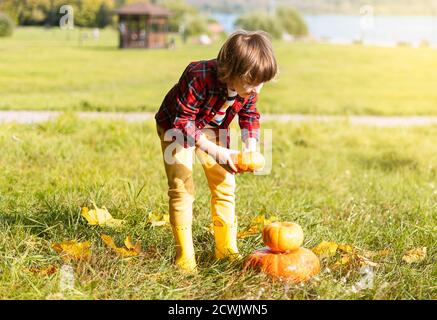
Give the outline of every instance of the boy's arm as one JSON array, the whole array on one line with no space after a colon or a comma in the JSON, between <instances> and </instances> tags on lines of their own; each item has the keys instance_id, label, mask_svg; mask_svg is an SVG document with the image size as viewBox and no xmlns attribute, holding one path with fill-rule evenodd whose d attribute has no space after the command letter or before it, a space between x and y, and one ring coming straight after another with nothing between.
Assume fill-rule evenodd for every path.
<instances>
[{"instance_id":1,"label":"boy's arm","mask_svg":"<svg viewBox=\"0 0 437 320\"><path fill-rule=\"evenodd\" d=\"M172 127L181 131L184 137L184 147L193 146L200 136L201 132L195 125L196 117L201 107L206 96L206 89L205 84L202 80L190 74L187 66L187 69L183 73L179 81L177 94L174 98L174 101L177 105L177 116L176 116Z\"/></svg>"},{"instance_id":2,"label":"boy's arm","mask_svg":"<svg viewBox=\"0 0 437 320\"><path fill-rule=\"evenodd\" d=\"M244 144L245 151L256 151L256 146L259 139L259 130L260 126L259 121L260 115L257 110L256 103L258 98L258 94L253 94L248 100L238 113L239 117L239 123L241 130L242 140Z\"/></svg>"},{"instance_id":3,"label":"boy's arm","mask_svg":"<svg viewBox=\"0 0 437 320\"><path fill-rule=\"evenodd\" d=\"M237 173L238 171L235 165L232 157L234 154L238 154L238 151L230 149L225 148L217 145L211 141L206 138L204 134L201 134L196 142L196 146L200 149L208 154L214 158L217 162L219 164L229 172L232 173Z\"/></svg>"}]
</instances>

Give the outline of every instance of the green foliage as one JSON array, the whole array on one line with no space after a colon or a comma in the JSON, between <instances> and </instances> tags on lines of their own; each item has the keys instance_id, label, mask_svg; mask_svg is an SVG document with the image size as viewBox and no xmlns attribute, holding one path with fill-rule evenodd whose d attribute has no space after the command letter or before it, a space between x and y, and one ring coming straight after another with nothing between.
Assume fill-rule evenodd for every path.
<instances>
[{"instance_id":1,"label":"green foliage","mask_svg":"<svg viewBox=\"0 0 437 320\"><path fill-rule=\"evenodd\" d=\"M71 0L67 3L62 0L4 0L0 5L0 9L8 13L20 25L57 25L61 17L59 10L61 6L68 4L72 6L74 10L74 21L76 26L83 27L104 27L111 22L111 11L116 4L113 0Z\"/></svg>"},{"instance_id":2,"label":"green foliage","mask_svg":"<svg viewBox=\"0 0 437 320\"><path fill-rule=\"evenodd\" d=\"M207 22L205 18L199 15L195 15L197 16L190 16L187 22L185 29L185 35L188 36L197 36L203 34L208 33L207 28Z\"/></svg>"},{"instance_id":3,"label":"green foliage","mask_svg":"<svg viewBox=\"0 0 437 320\"><path fill-rule=\"evenodd\" d=\"M282 34L285 32L295 36L305 36L308 32L307 25L299 13L294 9L287 7L283 7L277 10L275 15L271 15L265 12L257 11L248 13L243 15L238 18L235 24L244 29L253 31L258 30L262 30L270 33L273 38L281 38Z\"/></svg>"},{"instance_id":4,"label":"green foliage","mask_svg":"<svg viewBox=\"0 0 437 320\"><path fill-rule=\"evenodd\" d=\"M297 36L304 36L308 34L308 28L305 22L300 14L296 10L292 8L282 7L277 10L276 14L278 19L282 25L284 31L292 35Z\"/></svg>"},{"instance_id":5,"label":"green foliage","mask_svg":"<svg viewBox=\"0 0 437 320\"><path fill-rule=\"evenodd\" d=\"M275 17L268 14L264 12L251 12L241 16L236 20L235 25L244 29L252 31L261 30L268 32L273 38L280 38L283 32L283 28L281 24Z\"/></svg>"},{"instance_id":6,"label":"green foliage","mask_svg":"<svg viewBox=\"0 0 437 320\"><path fill-rule=\"evenodd\" d=\"M110 24L112 22L112 18L111 9L108 5L107 3L102 3L99 8L98 12L96 14L96 26L100 28L103 28Z\"/></svg>"},{"instance_id":7,"label":"green foliage","mask_svg":"<svg viewBox=\"0 0 437 320\"><path fill-rule=\"evenodd\" d=\"M208 30L207 26L210 21L200 14L197 9L189 4L184 0L166 0L161 4L172 11L173 15L169 17L169 28L170 32L181 32L184 42L191 36L197 36L203 34L207 34Z\"/></svg>"},{"instance_id":8,"label":"green foliage","mask_svg":"<svg viewBox=\"0 0 437 320\"><path fill-rule=\"evenodd\" d=\"M97 13L100 8L100 1L90 0L70 0L69 4L73 7L74 11L74 22L75 26L84 27L95 27L97 24L96 17L97 19Z\"/></svg>"},{"instance_id":9,"label":"green foliage","mask_svg":"<svg viewBox=\"0 0 437 320\"><path fill-rule=\"evenodd\" d=\"M58 0L4 0L0 6L0 9L5 11L9 13L16 21L20 25L41 25L47 23L52 11L55 10L56 5L62 1Z\"/></svg>"},{"instance_id":10,"label":"green foliage","mask_svg":"<svg viewBox=\"0 0 437 320\"><path fill-rule=\"evenodd\" d=\"M190 18L191 17L195 17L199 14L196 8L190 5L184 0L166 0L161 4L172 11L173 15L169 17L169 30L172 32L178 32L181 25L185 25Z\"/></svg>"},{"instance_id":11,"label":"green foliage","mask_svg":"<svg viewBox=\"0 0 437 320\"><path fill-rule=\"evenodd\" d=\"M13 33L14 28L14 24L12 20L8 15L1 13L0 14L0 37L4 37L11 36Z\"/></svg>"}]
</instances>

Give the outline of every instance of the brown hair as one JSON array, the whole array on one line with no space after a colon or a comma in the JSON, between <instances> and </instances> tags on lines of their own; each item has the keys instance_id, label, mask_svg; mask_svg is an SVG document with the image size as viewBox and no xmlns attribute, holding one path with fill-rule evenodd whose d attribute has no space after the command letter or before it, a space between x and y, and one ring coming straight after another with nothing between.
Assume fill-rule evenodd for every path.
<instances>
[{"instance_id":1,"label":"brown hair","mask_svg":"<svg viewBox=\"0 0 437 320\"><path fill-rule=\"evenodd\" d=\"M220 50L217 58L218 76L220 81L225 82L239 78L249 84L258 84L269 81L274 78L277 73L277 65L272 46L269 34L263 31L252 31L238 30L230 35Z\"/></svg>"}]
</instances>

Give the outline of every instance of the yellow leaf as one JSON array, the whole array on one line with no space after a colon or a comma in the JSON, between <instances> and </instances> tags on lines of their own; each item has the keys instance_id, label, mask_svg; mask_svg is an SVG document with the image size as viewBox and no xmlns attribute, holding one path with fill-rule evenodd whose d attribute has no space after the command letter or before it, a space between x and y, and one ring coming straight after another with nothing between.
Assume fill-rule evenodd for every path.
<instances>
[{"instance_id":1,"label":"yellow leaf","mask_svg":"<svg viewBox=\"0 0 437 320\"><path fill-rule=\"evenodd\" d=\"M263 215L259 215L255 217L252 221L253 224L264 224L265 218L265 216Z\"/></svg>"},{"instance_id":2,"label":"yellow leaf","mask_svg":"<svg viewBox=\"0 0 437 320\"><path fill-rule=\"evenodd\" d=\"M90 255L90 247L91 245L89 241L81 242L77 242L75 239L70 241L65 241L60 243L52 244L52 248L61 255L64 260L76 260L89 259Z\"/></svg>"},{"instance_id":3,"label":"yellow leaf","mask_svg":"<svg viewBox=\"0 0 437 320\"><path fill-rule=\"evenodd\" d=\"M137 256L140 252L141 254L141 247L139 243L133 245L131 240L128 236L125 241L125 247L117 247L112 237L108 235L103 234L102 233L101 238L105 244L119 255L123 257L128 257Z\"/></svg>"},{"instance_id":4,"label":"yellow leaf","mask_svg":"<svg viewBox=\"0 0 437 320\"><path fill-rule=\"evenodd\" d=\"M407 251L402 258L402 260L409 264L423 261L426 257L427 253L427 248L425 247L420 247L418 248L412 249Z\"/></svg>"},{"instance_id":5,"label":"yellow leaf","mask_svg":"<svg viewBox=\"0 0 437 320\"><path fill-rule=\"evenodd\" d=\"M132 242L132 240L130 236L127 236L124 242L125 246L129 249L133 249L135 247Z\"/></svg>"},{"instance_id":6,"label":"yellow leaf","mask_svg":"<svg viewBox=\"0 0 437 320\"><path fill-rule=\"evenodd\" d=\"M336 253L339 245L338 244L334 242L323 241L316 246L317 247L312 248L312 251L320 257L331 257L335 256Z\"/></svg>"},{"instance_id":7,"label":"yellow leaf","mask_svg":"<svg viewBox=\"0 0 437 320\"><path fill-rule=\"evenodd\" d=\"M133 244L132 240L130 236L127 236L124 242L125 245L127 249L132 250L133 250L138 253L142 252L141 251L141 246L140 242Z\"/></svg>"},{"instance_id":8,"label":"yellow leaf","mask_svg":"<svg viewBox=\"0 0 437 320\"><path fill-rule=\"evenodd\" d=\"M351 245L338 244L338 250L339 250L346 253L351 253L355 250L354 249Z\"/></svg>"},{"instance_id":9,"label":"yellow leaf","mask_svg":"<svg viewBox=\"0 0 437 320\"><path fill-rule=\"evenodd\" d=\"M347 268L352 268L367 265L374 267L378 266L378 264L374 262L363 256L359 255L355 253L345 253L347 254L342 254L340 258L333 264L333 269L340 268L338 267Z\"/></svg>"},{"instance_id":10,"label":"yellow leaf","mask_svg":"<svg viewBox=\"0 0 437 320\"><path fill-rule=\"evenodd\" d=\"M113 249L117 247L114 242L112 238L112 237L108 236L110 235L103 234L102 233L101 238L105 244L109 247Z\"/></svg>"},{"instance_id":11,"label":"yellow leaf","mask_svg":"<svg viewBox=\"0 0 437 320\"><path fill-rule=\"evenodd\" d=\"M278 221L278 217L276 216L271 216L267 219L264 215L259 215L252 219L251 226L246 230L238 233L237 236L239 238L244 238L250 236L259 234L264 226L270 224L271 222Z\"/></svg>"},{"instance_id":12,"label":"yellow leaf","mask_svg":"<svg viewBox=\"0 0 437 320\"><path fill-rule=\"evenodd\" d=\"M311 250L321 258L331 258L333 268L352 268L360 266L367 265L374 267L379 265L368 258L372 256L388 254L388 250L383 250L376 252L368 251L360 249L351 245L345 244L339 244L335 242L323 241Z\"/></svg>"},{"instance_id":13,"label":"yellow leaf","mask_svg":"<svg viewBox=\"0 0 437 320\"><path fill-rule=\"evenodd\" d=\"M117 228L122 226L125 221L120 219L114 219L108 211L106 207L98 208L93 202L94 209L90 210L86 207L83 207L81 213L84 218L88 221L89 225L98 225Z\"/></svg>"},{"instance_id":14,"label":"yellow leaf","mask_svg":"<svg viewBox=\"0 0 437 320\"><path fill-rule=\"evenodd\" d=\"M90 225L95 225L97 224L97 220L92 216L90 215L89 210L87 207L83 207L81 210L81 215L87 220Z\"/></svg>"},{"instance_id":15,"label":"yellow leaf","mask_svg":"<svg viewBox=\"0 0 437 320\"><path fill-rule=\"evenodd\" d=\"M265 225L267 225L273 222L278 221L279 221L279 218L276 216L271 216L267 219L265 219L264 224Z\"/></svg>"},{"instance_id":16,"label":"yellow leaf","mask_svg":"<svg viewBox=\"0 0 437 320\"><path fill-rule=\"evenodd\" d=\"M341 265L346 265L350 263L351 259L351 256L349 255L343 255L340 259L340 260L335 263Z\"/></svg>"},{"instance_id":17,"label":"yellow leaf","mask_svg":"<svg viewBox=\"0 0 437 320\"><path fill-rule=\"evenodd\" d=\"M260 233L259 227L257 225L253 225L247 230L240 232L238 232L237 237L239 238L243 238L248 237L254 235L256 235Z\"/></svg>"},{"instance_id":18,"label":"yellow leaf","mask_svg":"<svg viewBox=\"0 0 437 320\"><path fill-rule=\"evenodd\" d=\"M48 265L50 266L42 267L36 267L28 268L27 271L33 273L44 276L49 275L55 273L58 269L57 267L53 265Z\"/></svg>"},{"instance_id":19,"label":"yellow leaf","mask_svg":"<svg viewBox=\"0 0 437 320\"><path fill-rule=\"evenodd\" d=\"M150 222L152 227L161 226L163 226L169 224L170 221L169 216L168 214L162 214L150 213L148 217L148 221Z\"/></svg>"},{"instance_id":20,"label":"yellow leaf","mask_svg":"<svg viewBox=\"0 0 437 320\"><path fill-rule=\"evenodd\" d=\"M267 225L275 221L277 221L279 220L277 216L271 216L268 218L265 217L265 215L257 215L252 221L252 225L257 224L259 224L263 226Z\"/></svg>"}]
</instances>

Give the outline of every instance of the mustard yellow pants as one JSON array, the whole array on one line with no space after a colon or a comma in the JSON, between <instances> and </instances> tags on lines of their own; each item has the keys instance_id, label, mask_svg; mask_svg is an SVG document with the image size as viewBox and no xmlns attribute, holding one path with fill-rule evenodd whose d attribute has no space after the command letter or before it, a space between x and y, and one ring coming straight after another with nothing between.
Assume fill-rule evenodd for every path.
<instances>
[{"instance_id":1,"label":"mustard yellow pants","mask_svg":"<svg viewBox=\"0 0 437 320\"><path fill-rule=\"evenodd\" d=\"M221 258L238 253L236 242L237 230L237 220L235 214L235 176L227 171L221 166L210 156L196 147L192 147L184 148L180 146L172 151L173 163L166 162L165 150L173 142L164 140L164 130L157 124L157 132L160 138L168 184L169 208L170 222L173 228L188 228L191 230L193 215L192 211L195 192L192 173L194 154L195 153L201 163L205 173L211 194L211 211L216 245L215 249L216 257ZM202 131L208 139L218 145L225 146L227 140L218 136L217 130L206 129Z\"/></svg>"}]
</instances>

